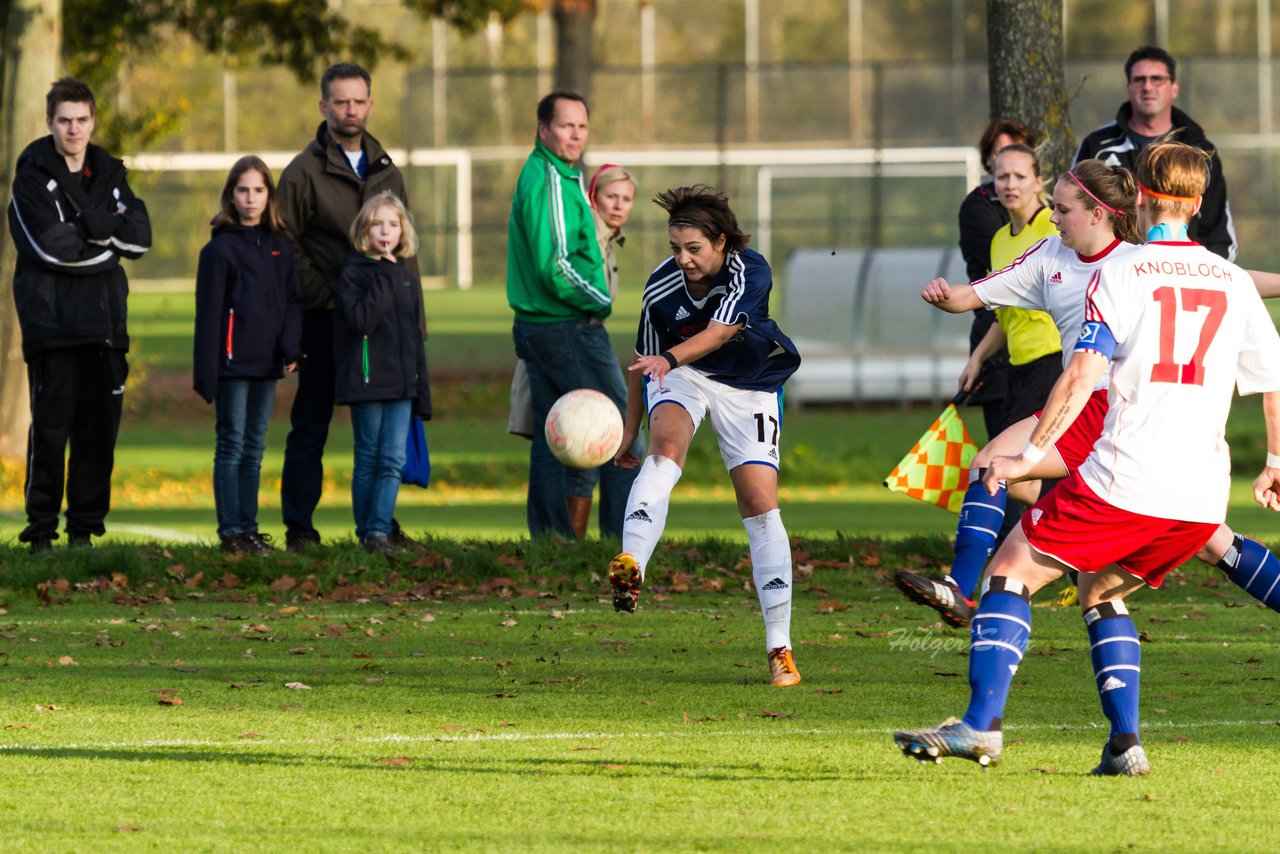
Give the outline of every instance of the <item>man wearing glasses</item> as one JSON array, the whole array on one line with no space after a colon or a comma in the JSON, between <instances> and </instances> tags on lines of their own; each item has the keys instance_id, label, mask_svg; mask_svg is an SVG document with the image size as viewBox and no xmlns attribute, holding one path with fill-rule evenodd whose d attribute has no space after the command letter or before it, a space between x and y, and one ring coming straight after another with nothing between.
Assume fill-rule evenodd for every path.
<instances>
[{"instance_id":1,"label":"man wearing glasses","mask_svg":"<svg viewBox=\"0 0 1280 854\"><path fill-rule=\"evenodd\" d=\"M1099 158L1111 166L1119 165L1133 171L1141 151L1151 142L1171 134L1173 139L1213 153L1209 185L1204 193L1200 214L1191 220L1188 237L1230 261L1235 261L1238 245L1227 197L1227 189L1220 159L1199 124L1172 105L1179 91L1176 75L1176 62L1168 52L1159 47L1143 46L1134 51L1125 62L1128 102L1120 107L1115 120L1099 127L1083 139L1075 157L1076 162L1089 158ZM1180 239L1180 235L1169 235L1173 239Z\"/></svg>"}]
</instances>

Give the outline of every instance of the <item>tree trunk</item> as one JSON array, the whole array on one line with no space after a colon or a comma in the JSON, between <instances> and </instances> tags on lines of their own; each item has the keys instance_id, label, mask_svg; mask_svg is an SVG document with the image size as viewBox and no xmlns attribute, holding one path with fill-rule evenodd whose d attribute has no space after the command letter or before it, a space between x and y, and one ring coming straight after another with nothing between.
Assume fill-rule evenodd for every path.
<instances>
[{"instance_id":1,"label":"tree trunk","mask_svg":"<svg viewBox=\"0 0 1280 854\"><path fill-rule=\"evenodd\" d=\"M576 92L589 100L594 67L593 46L593 26L597 8L596 0L555 0L552 13L556 28L556 88Z\"/></svg>"},{"instance_id":2,"label":"tree trunk","mask_svg":"<svg viewBox=\"0 0 1280 854\"><path fill-rule=\"evenodd\" d=\"M991 117L1007 116L1019 119L1034 131L1041 142L1040 163L1048 185L1070 167L1075 151L1075 142L1070 125L1069 100L1064 85L1063 60L1063 0L987 0L988 54Z\"/></svg>"},{"instance_id":3,"label":"tree trunk","mask_svg":"<svg viewBox=\"0 0 1280 854\"><path fill-rule=\"evenodd\" d=\"M12 0L5 30L3 87L0 94L0 191L7 210L13 176L13 161L29 142L46 133L44 94L57 75L61 38L61 0ZM12 292L15 250L7 230L0 228L0 456L14 458L25 456L27 433L30 415L27 394L26 372L21 352L21 338Z\"/></svg>"}]
</instances>

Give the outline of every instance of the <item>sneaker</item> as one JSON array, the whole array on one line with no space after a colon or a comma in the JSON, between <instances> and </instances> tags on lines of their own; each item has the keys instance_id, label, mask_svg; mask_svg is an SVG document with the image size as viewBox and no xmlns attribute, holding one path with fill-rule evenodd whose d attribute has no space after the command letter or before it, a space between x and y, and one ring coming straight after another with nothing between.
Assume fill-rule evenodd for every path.
<instances>
[{"instance_id":1,"label":"sneaker","mask_svg":"<svg viewBox=\"0 0 1280 854\"><path fill-rule=\"evenodd\" d=\"M778 647L768 652L768 659L771 675L771 684L775 687L791 687L801 682L801 677L796 667L791 649L784 647Z\"/></svg>"},{"instance_id":2,"label":"sneaker","mask_svg":"<svg viewBox=\"0 0 1280 854\"><path fill-rule=\"evenodd\" d=\"M905 756L916 759L922 763L931 761L940 764L943 757L954 757L968 759L985 768L999 763L1002 750L1002 731L978 732L956 718L950 718L938 726L895 732L893 737L895 743Z\"/></svg>"},{"instance_id":3,"label":"sneaker","mask_svg":"<svg viewBox=\"0 0 1280 854\"><path fill-rule=\"evenodd\" d=\"M372 554L394 555L398 550L389 537L385 535L372 535L366 537L361 541L361 545L364 550Z\"/></svg>"},{"instance_id":4,"label":"sneaker","mask_svg":"<svg viewBox=\"0 0 1280 854\"><path fill-rule=\"evenodd\" d=\"M418 549L422 547L421 543L405 533L398 523L393 520L393 529L388 539L391 544L398 549Z\"/></svg>"},{"instance_id":5,"label":"sneaker","mask_svg":"<svg viewBox=\"0 0 1280 854\"><path fill-rule=\"evenodd\" d=\"M86 533L68 533L68 548L93 548L92 544L91 535Z\"/></svg>"},{"instance_id":6,"label":"sneaker","mask_svg":"<svg viewBox=\"0 0 1280 854\"><path fill-rule=\"evenodd\" d=\"M275 550L272 544L272 535L260 533L255 531L241 535L246 541L248 545L247 551L254 556L263 557L273 554Z\"/></svg>"},{"instance_id":7,"label":"sneaker","mask_svg":"<svg viewBox=\"0 0 1280 854\"><path fill-rule=\"evenodd\" d=\"M976 605L975 601L966 598L955 584L948 580L935 580L904 570L898 570L895 574L895 584L910 599L918 603L934 608L941 616L944 622L955 627L964 627L969 625L972 620Z\"/></svg>"},{"instance_id":8,"label":"sneaker","mask_svg":"<svg viewBox=\"0 0 1280 854\"><path fill-rule=\"evenodd\" d=\"M1066 587L1054 598L1044 604L1049 607L1074 607L1079 603L1078 588L1074 583L1068 583Z\"/></svg>"},{"instance_id":9,"label":"sneaker","mask_svg":"<svg viewBox=\"0 0 1280 854\"><path fill-rule=\"evenodd\" d=\"M637 607L640 579L639 565L633 555L623 552L614 557L610 563L609 578L613 594L613 605L616 611L634 613Z\"/></svg>"},{"instance_id":10,"label":"sneaker","mask_svg":"<svg viewBox=\"0 0 1280 854\"><path fill-rule=\"evenodd\" d=\"M220 547L221 551L231 554L249 554L253 553L253 543L247 539L248 535L243 533L239 533L222 537L220 541Z\"/></svg>"},{"instance_id":11,"label":"sneaker","mask_svg":"<svg viewBox=\"0 0 1280 854\"><path fill-rule=\"evenodd\" d=\"M1151 769L1143 747L1139 745L1133 745L1118 756L1111 753L1109 741L1102 749L1102 756L1099 765L1092 769L1091 774L1101 776L1146 776L1150 774Z\"/></svg>"}]
</instances>

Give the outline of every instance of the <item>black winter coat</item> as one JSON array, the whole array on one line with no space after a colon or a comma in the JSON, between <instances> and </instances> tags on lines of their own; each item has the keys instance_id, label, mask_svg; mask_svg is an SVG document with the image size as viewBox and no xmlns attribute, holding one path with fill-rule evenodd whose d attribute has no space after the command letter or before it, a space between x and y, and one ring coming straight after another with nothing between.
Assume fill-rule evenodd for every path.
<instances>
[{"instance_id":1,"label":"black winter coat","mask_svg":"<svg viewBox=\"0 0 1280 854\"><path fill-rule=\"evenodd\" d=\"M335 400L339 404L414 399L414 413L425 419L431 418L431 400L422 330L424 319L421 285L402 264L354 253L347 256L340 275L334 317L335 378Z\"/></svg>"},{"instance_id":2,"label":"black winter coat","mask_svg":"<svg viewBox=\"0 0 1280 854\"><path fill-rule=\"evenodd\" d=\"M279 379L284 365L298 360L301 354L301 324L302 304L292 245L286 236L258 227L227 224L217 227L200 254L197 273L193 371L193 389L208 402L214 401L219 379Z\"/></svg>"},{"instance_id":3,"label":"black winter coat","mask_svg":"<svg viewBox=\"0 0 1280 854\"><path fill-rule=\"evenodd\" d=\"M51 135L31 142L18 158L8 219L17 254L14 281L14 297L23 339L23 354L26 361L47 350L88 345L124 351L130 349L127 328L127 279L119 259L141 257L151 246L151 228L145 204L134 196L127 182L125 165L96 145L88 144L82 173L72 174L55 148Z\"/></svg>"}]
</instances>

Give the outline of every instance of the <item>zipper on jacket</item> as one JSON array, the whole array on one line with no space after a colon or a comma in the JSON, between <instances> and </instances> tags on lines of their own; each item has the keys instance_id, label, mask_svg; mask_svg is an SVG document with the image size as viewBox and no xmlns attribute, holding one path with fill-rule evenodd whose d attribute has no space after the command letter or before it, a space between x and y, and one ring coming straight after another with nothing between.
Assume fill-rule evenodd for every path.
<instances>
[{"instance_id":1,"label":"zipper on jacket","mask_svg":"<svg viewBox=\"0 0 1280 854\"><path fill-rule=\"evenodd\" d=\"M230 308L229 313L228 328L226 340L226 357L228 362L232 361L233 357L233 340L234 318L234 308Z\"/></svg>"},{"instance_id":2,"label":"zipper on jacket","mask_svg":"<svg viewBox=\"0 0 1280 854\"><path fill-rule=\"evenodd\" d=\"M368 385L370 376L368 335L364 335L362 341L362 371L364 384Z\"/></svg>"}]
</instances>

